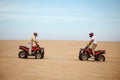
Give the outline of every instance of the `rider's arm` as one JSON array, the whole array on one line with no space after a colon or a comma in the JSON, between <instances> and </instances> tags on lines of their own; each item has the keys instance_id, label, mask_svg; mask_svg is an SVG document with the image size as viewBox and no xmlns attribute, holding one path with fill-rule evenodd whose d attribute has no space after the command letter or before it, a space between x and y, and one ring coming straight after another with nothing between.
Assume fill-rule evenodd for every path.
<instances>
[{"instance_id":1,"label":"rider's arm","mask_svg":"<svg viewBox=\"0 0 120 80\"><path fill-rule=\"evenodd\" d=\"M32 41L35 43L37 43L36 39Z\"/></svg>"},{"instance_id":2,"label":"rider's arm","mask_svg":"<svg viewBox=\"0 0 120 80\"><path fill-rule=\"evenodd\" d=\"M91 45L94 41L94 39L90 40L88 45Z\"/></svg>"},{"instance_id":3,"label":"rider's arm","mask_svg":"<svg viewBox=\"0 0 120 80\"><path fill-rule=\"evenodd\" d=\"M37 43L37 41L35 36L32 36L32 42Z\"/></svg>"}]
</instances>

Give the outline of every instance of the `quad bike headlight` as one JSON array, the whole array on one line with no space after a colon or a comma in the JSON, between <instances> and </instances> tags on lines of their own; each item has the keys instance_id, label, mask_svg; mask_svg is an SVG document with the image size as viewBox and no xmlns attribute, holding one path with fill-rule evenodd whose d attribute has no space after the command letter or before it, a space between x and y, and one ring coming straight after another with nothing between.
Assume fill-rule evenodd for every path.
<instances>
[{"instance_id":1,"label":"quad bike headlight","mask_svg":"<svg viewBox=\"0 0 120 80\"><path fill-rule=\"evenodd\" d=\"M44 51L42 48L41 52L43 53Z\"/></svg>"},{"instance_id":2,"label":"quad bike headlight","mask_svg":"<svg viewBox=\"0 0 120 80\"><path fill-rule=\"evenodd\" d=\"M81 50L80 53L83 53L83 50Z\"/></svg>"}]
</instances>

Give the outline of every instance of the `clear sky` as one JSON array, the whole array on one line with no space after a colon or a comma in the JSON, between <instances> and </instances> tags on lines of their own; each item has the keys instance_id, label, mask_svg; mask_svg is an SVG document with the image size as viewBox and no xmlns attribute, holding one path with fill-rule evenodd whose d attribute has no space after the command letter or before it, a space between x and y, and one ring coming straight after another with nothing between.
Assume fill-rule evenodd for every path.
<instances>
[{"instance_id":1,"label":"clear sky","mask_svg":"<svg viewBox=\"0 0 120 80\"><path fill-rule=\"evenodd\" d=\"M34 32L38 32L38 39L43 40L89 40L88 34L91 32L95 32L95 36L98 41L119 41L120 43L120 0L0 0L0 40L7 40L12 39L22 40L20 39L28 40L29 38L33 33Z\"/></svg>"}]
</instances>

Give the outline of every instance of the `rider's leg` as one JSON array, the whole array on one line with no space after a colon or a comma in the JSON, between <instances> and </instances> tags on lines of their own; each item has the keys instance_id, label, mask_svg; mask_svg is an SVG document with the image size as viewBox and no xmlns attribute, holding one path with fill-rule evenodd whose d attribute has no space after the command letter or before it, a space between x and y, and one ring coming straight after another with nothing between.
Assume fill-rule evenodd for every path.
<instances>
[{"instance_id":1,"label":"rider's leg","mask_svg":"<svg viewBox=\"0 0 120 80\"><path fill-rule=\"evenodd\" d=\"M93 57L95 53L95 51L94 53L96 46L97 48L97 44L93 44L91 50L92 48Z\"/></svg>"},{"instance_id":2,"label":"rider's leg","mask_svg":"<svg viewBox=\"0 0 120 80\"><path fill-rule=\"evenodd\" d=\"M29 54L32 54L31 49L32 51L32 44L33 43L29 42Z\"/></svg>"}]
</instances>

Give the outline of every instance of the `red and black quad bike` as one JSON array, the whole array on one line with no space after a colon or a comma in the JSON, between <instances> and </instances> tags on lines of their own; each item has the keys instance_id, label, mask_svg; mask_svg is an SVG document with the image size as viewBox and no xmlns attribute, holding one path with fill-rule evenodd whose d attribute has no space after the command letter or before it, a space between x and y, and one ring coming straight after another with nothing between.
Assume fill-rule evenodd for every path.
<instances>
[{"instance_id":1,"label":"red and black quad bike","mask_svg":"<svg viewBox=\"0 0 120 80\"><path fill-rule=\"evenodd\" d=\"M93 54L94 57L94 60L97 61L105 61L105 56L102 54L105 54L105 50L99 50L95 51L95 52L94 56L91 49L91 48L88 47L90 46L86 46L84 49L80 49L79 56L79 60L86 61L89 59L87 58L91 58Z\"/></svg>"},{"instance_id":2,"label":"red and black quad bike","mask_svg":"<svg viewBox=\"0 0 120 80\"><path fill-rule=\"evenodd\" d=\"M21 50L18 54L18 57L21 58L27 58L29 56L35 56L36 59L40 59L44 58L44 48L40 47L37 43L36 46L33 46L32 49L31 53L33 54L29 54L29 48L25 46L19 46L20 51Z\"/></svg>"}]
</instances>

